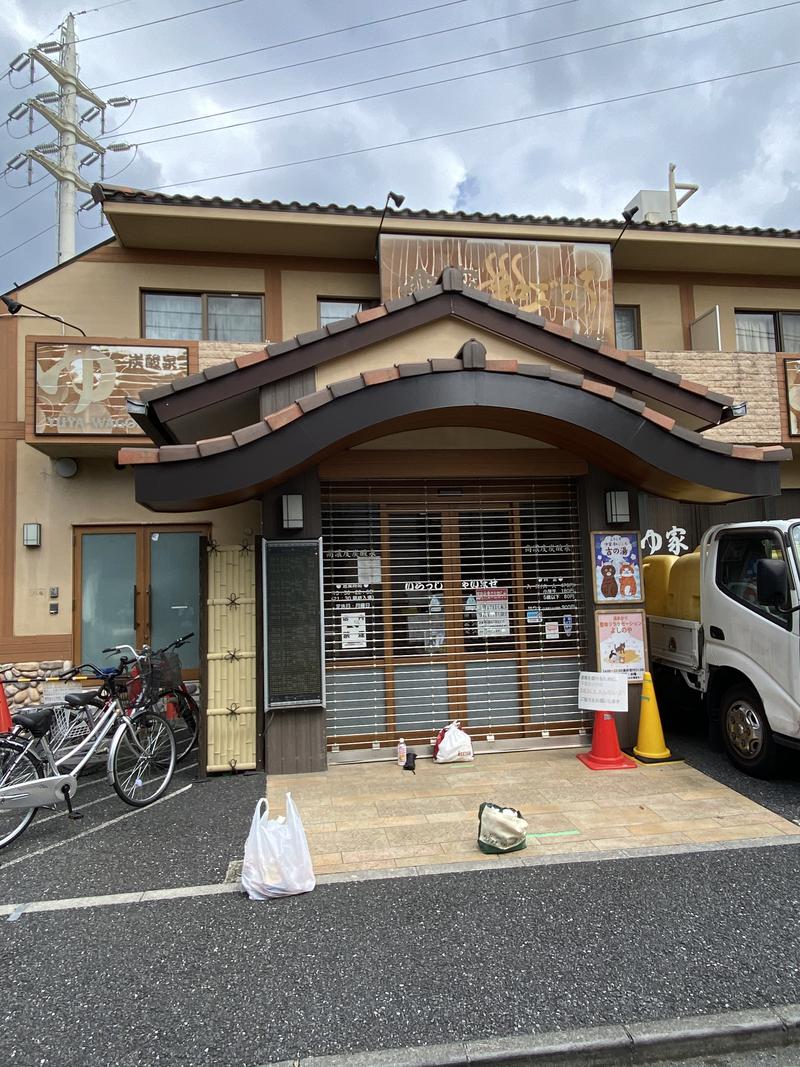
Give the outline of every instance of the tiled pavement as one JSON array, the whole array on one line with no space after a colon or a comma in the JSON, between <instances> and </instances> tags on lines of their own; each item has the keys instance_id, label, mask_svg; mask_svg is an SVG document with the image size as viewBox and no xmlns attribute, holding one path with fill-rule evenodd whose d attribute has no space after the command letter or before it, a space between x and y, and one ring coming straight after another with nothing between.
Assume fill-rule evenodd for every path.
<instances>
[{"instance_id":1,"label":"tiled pavement","mask_svg":"<svg viewBox=\"0 0 800 1067\"><path fill-rule=\"evenodd\" d=\"M681 762L640 766L636 770L592 772L576 759L575 749L478 755L471 764L434 765L431 760L418 760L416 775L404 771L392 762L334 765L323 773L268 777L270 817L283 813L285 792L291 791L305 827L317 875L487 861L503 865L519 862L515 857L489 857L477 850L477 809L483 800L519 808L529 825L528 856L596 852L780 837L799 833L797 826Z\"/></svg>"}]
</instances>

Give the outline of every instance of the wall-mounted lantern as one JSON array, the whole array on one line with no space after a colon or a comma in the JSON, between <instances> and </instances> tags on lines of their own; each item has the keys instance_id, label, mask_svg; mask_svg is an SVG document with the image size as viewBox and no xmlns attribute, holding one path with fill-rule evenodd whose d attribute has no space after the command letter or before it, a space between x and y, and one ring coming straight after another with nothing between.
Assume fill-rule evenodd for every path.
<instances>
[{"instance_id":1,"label":"wall-mounted lantern","mask_svg":"<svg viewBox=\"0 0 800 1067\"><path fill-rule=\"evenodd\" d=\"M630 504L629 493L626 491L608 491L605 495L606 522L610 524L626 524L630 522Z\"/></svg>"},{"instance_id":2,"label":"wall-mounted lantern","mask_svg":"<svg viewBox=\"0 0 800 1067\"><path fill-rule=\"evenodd\" d=\"M41 547L41 523L23 523L23 547Z\"/></svg>"}]
</instances>

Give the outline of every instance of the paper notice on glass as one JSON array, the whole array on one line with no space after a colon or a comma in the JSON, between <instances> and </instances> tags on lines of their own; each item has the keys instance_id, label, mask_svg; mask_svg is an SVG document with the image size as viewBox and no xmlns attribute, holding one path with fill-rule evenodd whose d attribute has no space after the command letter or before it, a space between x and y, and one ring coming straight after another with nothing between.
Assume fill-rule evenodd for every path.
<instances>
[{"instance_id":1,"label":"paper notice on glass","mask_svg":"<svg viewBox=\"0 0 800 1067\"><path fill-rule=\"evenodd\" d=\"M482 638L493 637L510 636L508 589L504 588L476 589L475 594L477 613L477 636Z\"/></svg>"},{"instance_id":2,"label":"paper notice on glass","mask_svg":"<svg viewBox=\"0 0 800 1067\"><path fill-rule=\"evenodd\" d=\"M358 583L364 585L377 585L381 584L381 560L380 556L373 556L369 557L359 557L357 563L357 573Z\"/></svg>"},{"instance_id":3,"label":"paper notice on glass","mask_svg":"<svg viewBox=\"0 0 800 1067\"><path fill-rule=\"evenodd\" d=\"M366 613L343 613L341 617L341 649L363 649L367 647L366 624Z\"/></svg>"}]
</instances>

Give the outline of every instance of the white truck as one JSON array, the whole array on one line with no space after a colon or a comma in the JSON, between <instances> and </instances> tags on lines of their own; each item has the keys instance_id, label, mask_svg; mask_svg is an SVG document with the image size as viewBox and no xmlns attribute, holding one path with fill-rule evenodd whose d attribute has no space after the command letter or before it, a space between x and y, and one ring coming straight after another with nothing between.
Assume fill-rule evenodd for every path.
<instances>
[{"instance_id":1,"label":"white truck","mask_svg":"<svg viewBox=\"0 0 800 1067\"><path fill-rule=\"evenodd\" d=\"M685 556L649 556L643 562L650 656L655 670L676 672L702 699L713 730L718 730L731 761L746 773L766 778L774 771L780 746L800 749L800 519L717 525L706 531L696 551Z\"/></svg>"}]
</instances>

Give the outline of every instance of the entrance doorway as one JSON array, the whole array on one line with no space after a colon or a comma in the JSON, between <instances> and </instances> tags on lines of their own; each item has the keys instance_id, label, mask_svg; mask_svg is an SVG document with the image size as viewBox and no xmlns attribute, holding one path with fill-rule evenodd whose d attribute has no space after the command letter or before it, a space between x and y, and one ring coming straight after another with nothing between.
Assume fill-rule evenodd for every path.
<instances>
[{"instance_id":1,"label":"entrance doorway","mask_svg":"<svg viewBox=\"0 0 800 1067\"><path fill-rule=\"evenodd\" d=\"M209 531L201 526L148 526L85 527L75 528L75 609L74 628L76 661L105 665L108 661L101 649L114 645L129 644L138 648L145 643L159 649L185 633L194 633L194 639L181 648L181 659L188 676L196 676L199 668L200 602L200 538Z\"/></svg>"},{"instance_id":2,"label":"entrance doorway","mask_svg":"<svg viewBox=\"0 0 800 1067\"><path fill-rule=\"evenodd\" d=\"M426 744L448 720L460 719L477 739L519 738L577 733L585 718L577 709L577 677L585 662L586 638L576 481L544 479L509 483L425 483L381 486L329 485L323 490L323 523L329 747L352 748L394 743L399 736Z\"/></svg>"}]
</instances>

